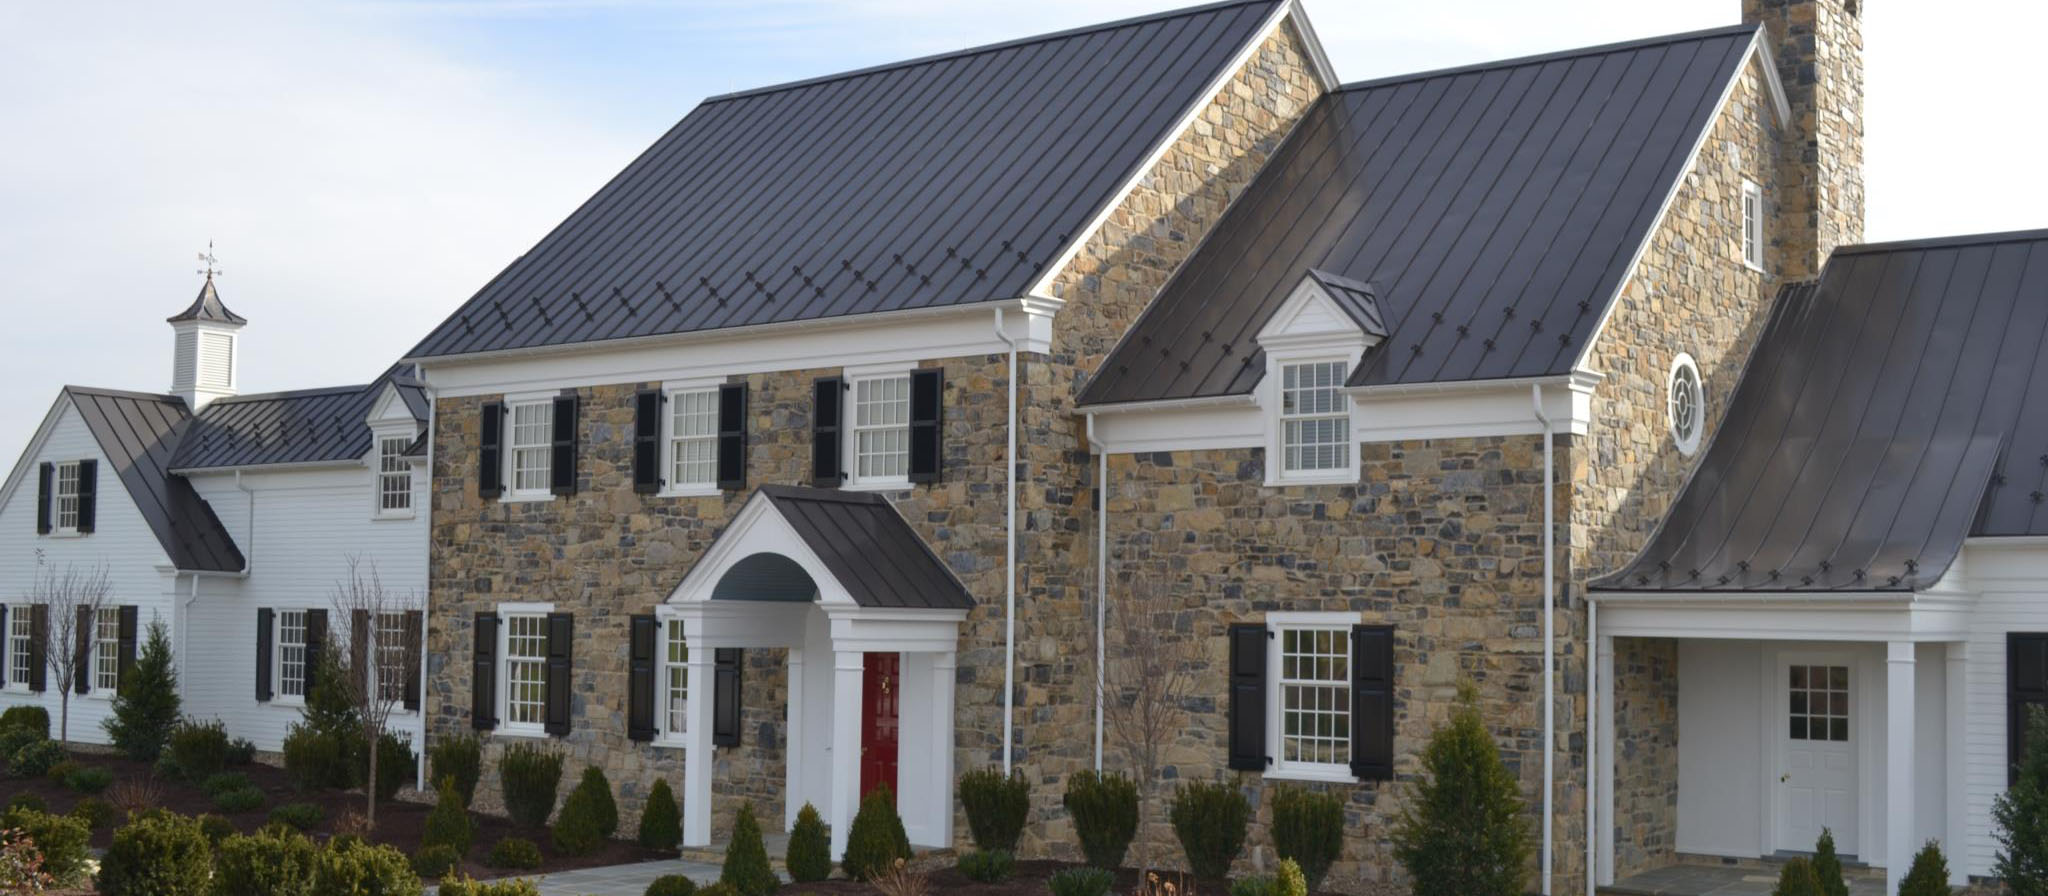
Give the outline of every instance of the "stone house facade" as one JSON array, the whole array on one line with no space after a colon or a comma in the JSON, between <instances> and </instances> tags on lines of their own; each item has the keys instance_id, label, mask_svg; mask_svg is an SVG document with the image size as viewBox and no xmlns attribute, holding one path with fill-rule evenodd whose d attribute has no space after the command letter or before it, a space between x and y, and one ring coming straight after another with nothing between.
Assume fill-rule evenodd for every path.
<instances>
[{"instance_id":1,"label":"stone house facade","mask_svg":"<svg viewBox=\"0 0 2048 896\"><path fill-rule=\"evenodd\" d=\"M1197 657L1163 777L1239 781L1259 808L1251 843L1264 845L1270 789L1281 782L1342 794L1351 832L1331 884L1349 890L1396 876L1385 836L1424 743L1468 681L1544 829L1543 868L1556 888L1673 859L1675 699L1669 643L1619 638L1609 671L1590 654L1586 583L1633 558L1691 471L1781 284L1812 275L1835 242L1861 233L1856 25L1840 0L1754 0L1739 27L1351 85L1337 84L1301 8L1273 1L1217 5L711 100L433 333L411 355L433 391L429 653L424 711L429 739L480 730L492 758L508 743L543 742L610 775L629 824L655 779L683 783L687 842L707 842L744 800L772 820L816 801L839 829L875 775L895 777L914 841L944 846L964 839L950 790L954 772L1008 764L1033 784L1027 855L1077 856L1059 796L1074 771L1129 766L1115 742L1099 747L1093 653L1125 626L1152 626ZM909 607L867 587L789 502L861 502L877 494L951 579L936 603ZM948 166L1014 149L995 122L930 119L891 145L830 110L858 104L877 122L1005 108L1038 136L1063 121L1050 169ZM902 429L910 475L864 484L870 402L879 446ZM1309 643L1354 671L1339 681L1282 681L1282 655ZM1614 781L1600 782L1588 724L1615 728ZM684 489L663 480L701 448L719 472ZM1239 632L1269 632L1263 669L1239 663ZM1116 60L1089 89L1042 73ZM1589 820L1591 786L1613 795L1614 817ZM1333 420L1342 434L1311 446L1291 435ZM906 182L903 194L856 175L877 166ZM1176 854L1157 823L1143 834L1154 856ZM877 687L903 689L903 707L873 708ZM1148 97L1144 122L1122 114L1126 94ZM1597 720L1598 687L1612 687L1612 715ZM778 144L774 122L817 139ZM1386 675L1364 682L1368 643ZM979 65L1038 73L991 79ZM778 549L791 564L745 565ZM892 762L868 761L881 736Z\"/></svg>"}]
</instances>

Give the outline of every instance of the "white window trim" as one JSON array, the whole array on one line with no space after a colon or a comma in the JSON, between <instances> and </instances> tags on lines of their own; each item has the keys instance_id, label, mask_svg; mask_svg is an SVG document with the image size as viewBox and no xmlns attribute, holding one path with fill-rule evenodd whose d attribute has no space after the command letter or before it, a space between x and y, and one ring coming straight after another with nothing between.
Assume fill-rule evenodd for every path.
<instances>
[{"instance_id":1,"label":"white window trim","mask_svg":"<svg viewBox=\"0 0 2048 896\"><path fill-rule=\"evenodd\" d=\"M1271 762L1262 776L1266 779L1356 784L1360 780L1350 772L1349 763L1290 763L1284 760L1281 745L1283 731L1281 681L1281 629L1340 631L1348 639L1353 626L1362 623L1361 614L1345 612L1276 612L1266 614L1265 623L1269 639L1266 655L1267 721L1266 750ZM1356 719L1352 719L1353 736L1356 732Z\"/></svg>"},{"instance_id":2,"label":"white window trim","mask_svg":"<svg viewBox=\"0 0 2048 896\"><path fill-rule=\"evenodd\" d=\"M892 379L906 380L906 403L910 402L908 379L916 368L912 365L888 365L861 369L847 369L841 372L845 386L842 392L840 411L840 434L842 442L841 468L844 474L842 487L849 490L899 490L911 487L906 454L905 472L902 476L860 477L858 471L857 396L861 382ZM911 423L907 407L903 429L906 433L906 452Z\"/></svg>"},{"instance_id":3,"label":"white window trim","mask_svg":"<svg viewBox=\"0 0 2048 896\"><path fill-rule=\"evenodd\" d=\"M682 617L664 605L656 611L657 636L656 643L656 663L654 688L656 737L650 743L656 747L674 749L686 749L687 731L670 731L667 722L668 682L666 673L667 661L668 628L672 622L681 623Z\"/></svg>"},{"instance_id":4,"label":"white window trim","mask_svg":"<svg viewBox=\"0 0 2048 896\"><path fill-rule=\"evenodd\" d=\"M115 606L102 606L95 615L88 661L85 674L89 676L91 687L85 696L90 699L111 701L115 697L118 686L118 643L119 608ZM105 645L111 643L115 652L115 686L103 686L98 674L100 661L106 656ZM113 616L116 635L113 640L102 639L99 635L100 618L109 615Z\"/></svg>"},{"instance_id":5,"label":"white window trim","mask_svg":"<svg viewBox=\"0 0 2048 896\"><path fill-rule=\"evenodd\" d=\"M501 503L541 502L554 500L555 496L552 490L553 410L554 393L543 396L506 396L503 403L504 415L501 427ZM547 460L548 484L537 488L521 489L517 487L517 458L520 446L516 439L516 420L518 408L540 406L548 408L546 434L540 446Z\"/></svg>"},{"instance_id":6,"label":"white window trim","mask_svg":"<svg viewBox=\"0 0 2048 896\"><path fill-rule=\"evenodd\" d=\"M76 505L78 478L81 460L56 461L52 466L50 489L48 498L50 505L48 509L50 524L49 536L64 538L77 537L83 534L77 529L78 515L83 506ZM63 486L65 468L71 468L72 475L74 507L71 525L62 524L60 510L64 495Z\"/></svg>"},{"instance_id":7,"label":"white window trim","mask_svg":"<svg viewBox=\"0 0 2048 896\"><path fill-rule=\"evenodd\" d=\"M546 617L555 611L553 603L502 603L495 608L498 619L496 670L497 693L495 698L498 723L493 731L494 735L512 737L546 738L545 721L534 723L513 722L510 718L511 688L509 673L510 618L516 616L541 618L544 638L546 633ZM545 714L545 657L543 657L543 717Z\"/></svg>"},{"instance_id":8,"label":"white window trim","mask_svg":"<svg viewBox=\"0 0 2048 896\"><path fill-rule=\"evenodd\" d=\"M370 624L374 626L379 625L378 615L398 618L397 638L401 655L399 666L405 665L405 617L408 610L401 609L394 611L386 611L381 614L373 614ZM369 677L373 685L372 693L382 698L381 685L383 661L373 656L370 662ZM390 700L390 714L395 717L411 717L418 711L405 708L403 684L401 684L399 696ZM373 645L381 649L385 644L383 633L373 635ZM421 622L424 627L424 615Z\"/></svg>"},{"instance_id":9,"label":"white window trim","mask_svg":"<svg viewBox=\"0 0 2048 896\"><path fill-rule=\"evenodd\" d=\"M372 520L403 520L415 518L421 498L415 465L401 454L398 459L405 468L408 484L408 506L403 509L386 509L383 505L383 483L385 474L382 468L384 443L388 440L402 440L408 445L418 437L411 426L399 427L377 427L372 430L372 448L367 459L367 465L371 473Z\"/></svg>"},{"instance_id":10,"label":"white window trim","mask_svg":"<svg viewBox=\"0 0 2048 896\"><path fill-rule=\"evenodd\" d=\"M714 414L718 411L719 390L725 380L705 378L664 383L662 389L659 458L662 485L657 495L661 497L700 497L720 494L716 469L717 431L715 421L712 439L714 450L714 470L712 479L704 483L681 484L673 481L674 465L675 418L676 396L689 393L706 392L713 394Z\"/></svg>"},{"instance_id":11,"label":"white window trim","mask_svg":"<svg viewBox=\"0 0 2048 896\"><path fill-rule=\"evenodd\" d=\"M1265 486L1270 487L1325 484L1356 484L1360 477L1360 455L1356 430L1356 402L1345 389L1339 388L1347 410L1347 436L1343 444L1345 464L1341 467L1323 470L1289 472L1284 469L1284 425L1282 417L1283 367L1293 365L1315 363L1344 362L1347 378L1362 358L1364 348L1354 341L1349 347L1319 349L1306 347L1284 352L1268 350L1266 372L1260 387L1260 402L1265 420Z\"/></svg>"},{"instance_id":12,"label":"white window trim","mask_svg":"<svg viewBox=\"0 0 2048 896\"><path fill-rule=\"evenodd\" d=\"M1668 370L1664 388L1667 417L1667 431L1673 439L1675 446L1682 456L1689 457L1697 453L1702 444L1706 415L1706 393L1704 379L1694 358L1685 352L1680 352L1674 358ZM1673 388L1677 383L1680 370L1690 370L1695 387L1693 431L1689 437L1679 432L1674 408L1671 404Z\"/></svg>"},{"instance_id":13,"label":"white window trim","mask_svg":"<svg viewBox=\"0 0 2048 896\"><path fill-rule=\"evenodd\" d=\"M1761 186L1745 178L1742 182L1738 210L1740 231L1739 238L1739 247L1744 265L1753 271L1764 272L1767 211ZM1749 204L1754 202L1754 214L1752 219Z\"/></svg>"},{"instance_id":14,"label":"white window trim","mask_svg":"<svg viewBox=\"0 0 2048 896\"><path fill-rule=\"evenodd\" d=\"M296 607L276 607L272 611L271 656L271 704L293 707L303 706L307 697L303 692L306 688L302 685L302 694L294 695L286 694L283 689L284 629L284 618L287 613L306 613L312 608ZM312 671L310 663L313 658L308 655L308 677Z\"/></svg>"},{"instance_id":15,"label":"white window trim","mask_svg":"<svg viewBox=\"0 0 2048 896\"><path fill-rule=\"evenodd\" d=\"M13 628L17 620L27 622L32 620L32 605L27 603L7 604L7 628L0 636L6 638L5 645L6 667L0 669L0 690L15 693L31 693L29 680L25 680L17 683L13 680L13 663L19 652L14 642ZM34 674L32 661L27 675L32 679ZM30 640L33 635L31 622ZM33 657L32 650L29 655Z\"/></svg>"}]
</instances>

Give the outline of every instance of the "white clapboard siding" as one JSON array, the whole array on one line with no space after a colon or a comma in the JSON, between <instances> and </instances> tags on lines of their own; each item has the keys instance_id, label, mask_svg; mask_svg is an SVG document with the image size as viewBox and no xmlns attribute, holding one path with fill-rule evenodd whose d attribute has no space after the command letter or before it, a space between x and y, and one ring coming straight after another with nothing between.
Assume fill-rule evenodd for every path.
<instances>
[{"instance_id":1,"label":"white clapboard siding","mask_svg":"<svg viewBox=\"0 0 2048 896\"><path fill-rule=\"evenodd\" d=\"M232 473L195 474L190 479L212 505L244 552L250 566L246 579L207 579L191 609L189 709L219 716L236 736L249 738L262 750L279 750L289 726L300 718L299 707L280 700L260 704L255 698L257 609L327 608L338 637L346 638L348 621L334 606L334 594L347 575L349 557L358 557L365 575L373 564L386 590L409 598L411 608L423 610L426 585L427 532L424 512L407 519L374 519L375 479L368 464L343 467L243 473L241 482L253 495L239 489ZM405 713L393 726L419 740L417 714ZM421 474L415 472L415 504L421 503Z\"/></svg>"},{"instance_id":2,"label":"white clapboard siding","mask_svg":"<svg viewBox=\"0 0 2048 896\"><path fill-rule=\"evenodd\" d=\"M172 626L174 577L166 573L169 559L80 416L66 398L58 398L61 406L40 448L22 459L24 474L0 507L0 599L11 604L23 601L36 576L39 562L61 570L68 565L84 568L105 565L110 580L109 604L136 604L139 624L145 629L154 617ZM36 533L37 467L43 461L57 462L91 458L97 460L95 532L72 537L41 536ZM108 716L110 692L70 696L69 739L82 742L105 743L107 738L100 722ZM51 718L53 735L58 734L60 711L57 674L50 670L47 691L39 695L12 688L0 690L0 707L30 704L46 706ZM66 649L52 643L50 650Z\"/></svg>"},{"instance_id":3,"label":"white clapboard siding","mask_svg":"<svg viewBox=\"0 0 2048 896\"><path fill-rule=\"evenodd\" d=\"M1981 592L1971 617L1968 666L1967 762L1969 841L1964 863L1970 875L1990 875L1996 849L1992 811L1994 800L2006 790L2007 778L2006 635L2013 632L2048 632L2048 546L2032 546L2020 549L1972 550L1967 554L1970 582Z\"/></svg>"}]
</instances>

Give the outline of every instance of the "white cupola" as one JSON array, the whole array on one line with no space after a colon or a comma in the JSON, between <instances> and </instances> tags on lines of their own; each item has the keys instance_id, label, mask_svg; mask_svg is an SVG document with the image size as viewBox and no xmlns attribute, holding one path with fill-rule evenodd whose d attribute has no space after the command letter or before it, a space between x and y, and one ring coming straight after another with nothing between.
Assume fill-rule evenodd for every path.
<instances>
[{"instance_id":1,"label":"white cupola","mask_svg":"<svg viewBox=\"0 0 2048 896\"><path fill-rule=\"evenodd\" d=\"M227 309L218 296L213 274L209 269L198 296L187 309L167 319L174 329L174 365L171 392L182 398L195 413L214 399L234 396L237 392L238 333L247 321Z\"/></svg>"}]
</instances>

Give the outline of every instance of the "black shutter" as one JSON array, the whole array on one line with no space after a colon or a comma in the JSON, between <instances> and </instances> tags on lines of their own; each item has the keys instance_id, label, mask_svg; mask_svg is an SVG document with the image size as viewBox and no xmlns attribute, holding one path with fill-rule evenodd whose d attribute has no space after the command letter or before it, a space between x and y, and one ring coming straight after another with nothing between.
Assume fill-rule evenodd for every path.
<instances>
[{"instance_id":1,"label":"black shutter","mask_svg":"<svg viewBox=\"0 0 2048 896\"><path fill-rule=\"evenodd\" d=\"M75 530L81 534L94 532L96 516L96 478L97 460L85 459L77 462L77 473L76 496L77 506Z\"/></svg>"},{"instance_id":2,"label":"black shutter","mask_svg":"<svg viewBox=\"0 0 2048 896\"><path fill-rule=\"evenodd\" d=\"M1393 630L1391 626L1357 625L1351 631L1352 703L1352 740L1351 773L1362 780L1389 780L1393 779L1394 690Z\"/></svg>"},{"instance_id":3,"label":"black shutter","mask_svg":"<svg viewBox=\"0 0 2048 896\"><path fill-rule=\"evenodd\" d=\"M1233 624L1229 630L1228 768L1240 771L1263 771L1266 767L1266 666L1267 630L1262 624Z\"/></svg>"},{"instance_id":4,"label":"black shutter","mask_svg":"<svg viewBox=\"0 0 2048 896\"><path fill-rule=\"evenodd\" d=\"M719 648L714 651L714 670L713 693L714 699L712 740L715 746L732 747L739 745L741 726L741 670L743 662L743 651L738 648Z\"/></svg>"},{"instance_id":5,"label":"black shutter","mask_svg":"<svg viewBox=\"0 0 2048 896\"><path fill-rule=\"evenodd\" d=\"M49 534L52 530L52 487L54 475L54 463L44 462L39 465L39 481L37 503L36 530L38 534Z\"/></svg>"},{"instance_id":6,"label":"black shutter","mask_svg":"<svg viewBox=\"0 0 2048 896\"><path fill-rule=\"evenodd\" d=\"M566 613L550 613L547 617L545 724L544 729L550 736L566 736L570 731L570 704L573 644L573 616Z\"/></svg>"},{"instance_id":7,"label":"black shutter","mask_svg":"<svg viewBox=\"0 0 2048 896\"><path fill-rule=\"evenodd\" d=\"M46 604L33 604L31 608L31 645L30 690L39 693L46 691L47 687L48 653L48 608Z\"/></svg>"},{"instance_id":8,"label":"black shutter","mask_svg":"<svg viewBox=\"0 0 2048 896\"><path fill-rule=\"evenodd\" d=\"M474 618L474 630L472 676L472 727L477 730L491 730L497 726L495 683L496 678L498 617L491 613L477 613Z\"/></svg>"},{"instance_id":9,"label":"black shutter","mask_svg":"<svg viewBox=\"0 0 2048 896\"><path fill-rule=\"evenodd\" d=\"M633 442L633 485L635 493L650 494L658 492L662 486L660 440L662 427L661 408L664 397L660 391L651 390L639 390L635 396L635 418Z\"/></svg>"},{"instance_id":10,"label":"black shutter","mask_svg":"<svg viewBox=\"0 0 2048 896\"><path fill-rule=\"evenodd\" d=\"M302 694L309 697L318 680L328 639L327 611L323 609L310 609L305 612L305 670Z\"/></svg>"},{"instance_id":11,"label":"black shutter","mask_svg":"<svg viewBox=\"0 0 2048 896\"><path fill-rule=\"evenodd\" d=\"M2048 713L2048 633L2008 633L2007 660L2008 744L2008 787L2017 782L2018 769L2024 757L2031 710L2038 709Z\"/></svg>"},{"instance_id":12,"label":"black shutter","mask_svg":"<svg viewBox=\"0 0 2048 896\"><path fill-rule=\"evenodd\" d=\"M423 615L421 611L407 611L404 616L404 641L405 659L399 664L402 671L405 666L420 662L421 650L423 643ZM421 680L424 670L423 662L420 667L412 670L412 674L407 675L403 695L403 707L409 711L418 711L421 705Z\"/></svg>"},{"instance_id":13,"label":"black shutter","mask_svg":"<svg viewBox=\"0 0 2048 896\"><path fill-rule=\"evenodd\" d=\"M92 609L88 607L78 607L76 613L75 662L73 668L73 689L76 694L90 694L92 674L91 650L93 641L95 622Z\"/></svg>"},{"instance_id":14,"label":"black shutter","mask_svg":"<svg viewBox=\"0 0 2048 896\"><path fill-rule=\"evenodd\" d=\"M259 608L257 614L255 693L257 702L269 702L273 696L272 668L273 654L274 622L273 610L269 608Z\"/></svg>"},{"instance_id":15,"label":"black shutter","mask_svg":"<svg viewBox=\"0 0 2048 896\"><path fill-rule=\"evenodd\" d=\"M118 626L117 684L125 684L136 662L137 648L138 608L133 605L122 605L117 608Z\"/></svg>"},{"instance_id":16,"label":"black shutter","mask_svg":"<svg viewBox=\"0 0 2048 896\"><path fill-rule=\"evenodd\" d=\"M551 493L558 495L575 494L577 485L577 471L578 399L572 394L554 398L552 424Z\"/></svg>"},{"instance_id":17,"label":"black shutter","mask_svg":"<svg viewBox=\"0 0 2048 896\"><path fill-rule=\"evenodd\" d=\"M943 371L939 369L917 369L910 374L910 404L908 478L912 483L931 483L940 481L942 464L943 400Z\"/></svg>"},{"instance_id":18,"label":"black shutter","mask_svg":"<svg viewBox=\"0 0 2048 896\"><path fill-rule=\"evenodd\" d=\"M479 498L495 498L502 495L504 470L502 450L505 409L501 402L487 402L481 407L477 477Z\"/></svg>"},{"instance_id":19,"label":"black shutter","mask_svg":"<svg viewBox=\"0 0 2048 896\"><path fill-rule=\"evenodd\" d=\"M366 697L373 696L376 692L370 689L374 683L370 663L370 613L366 610L357 609L350 612L350 661L352 673L358 678L364 689L363 693Z\"/></svg>"},{"instance_id":20,"label":"black shutter","mask_svg":"<svg viewBox=\"0 0 2048 896\"><path fill-rule=\"evenodd\" d=\"M627 706L627 723L629 739L636 741L650 741L656 736L655 711L656 659L658 622L653 615L633 615L629 621L629 668Z\"/></svg>"},{"instance_id":21,"label":"black shutter","mask_svg":"<svg viewBox=\"0 0 2048 896\"><path fill-rule=\"evenodd\" d=\"M719 404L717 458L717 475L719 488L725 490L741 490L746 485L747 425L747 385L741 384L722 384L719 389Z\"/></svg>"},{"instance_id":22,"label":"black shutter","mask_svg":"<svg viewBox=\"0 0 2048 896\"><path fill-rule=\"evenodd\" d=\"M836 488L843 483L841 424L844 384L840 377L821 377L814 381L814 392L812 444L814 483L819 487Z\"/></svg>"}]
</instances>

